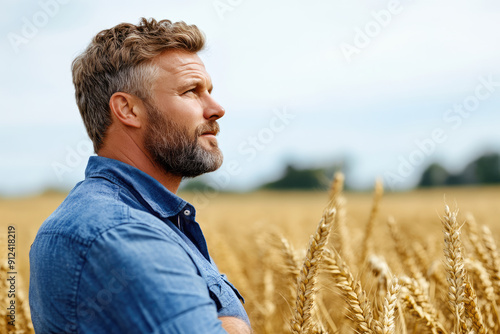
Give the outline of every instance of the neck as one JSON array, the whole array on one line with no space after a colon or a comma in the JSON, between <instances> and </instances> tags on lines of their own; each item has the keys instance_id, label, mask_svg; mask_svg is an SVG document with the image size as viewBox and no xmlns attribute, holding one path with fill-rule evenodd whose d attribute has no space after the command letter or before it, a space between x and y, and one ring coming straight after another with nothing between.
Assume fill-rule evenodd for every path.
<instances>
[{"instance_id":1,"label":"neck","mask_svg":"<svg viewBox=\"0 0 500 334\"><path fill-rule=\"evenodd\" d=\"M114 159L128 164L139 169L152 177L162 184L166 188L173 193L176 194L182 180L181 176L171 174L164 171L158 166L137 139L127 132L119 129L111 129L112 125L111 125L103 146L97 153L98 156Z\"/></svg>"}]
</instances>

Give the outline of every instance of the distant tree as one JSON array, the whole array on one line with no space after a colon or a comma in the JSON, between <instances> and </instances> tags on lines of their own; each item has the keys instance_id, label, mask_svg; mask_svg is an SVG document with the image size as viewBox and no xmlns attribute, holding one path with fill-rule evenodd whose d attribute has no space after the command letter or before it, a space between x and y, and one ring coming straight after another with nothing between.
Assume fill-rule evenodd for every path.
<instances>
[{"instance_id":1,"label":"distant tree","mask_svg":"<svg viewBox=\"0 0 500 334\"><path fill-rule=\"evenodd\" d=\"M262 188L264 189L287 190L300 190L324 188L324 182L322 182L324 173L324 170L320 169L297 169L290 165L288 165L282 178L276 181L265 184Z\"/></svg>"},{"instance_id":2,"label":"distant tree","mask_svg":"<svg viewBox=\"0 0 500 334\"><path fill-rule=\"evenodd\" d=\"M419 183L419 187L430 187L448 185L448 186L480 184L491 184L500 183L500 154L486 154L469 163L460 173L454 174L449 173L441 166L435 163L430 165L423 173Z\"/></svg>"},{"instance_id":3,"label":"distant tree","mask_svg":"<svg viewBox=\"0 0 500 334\"><path fill-rule=\"evenodd\" d=\"M478 183L485 184L500 183L500 154L489 154L488 155L484 155L473 162L474 166L475 175L477 179Z\"/></svg>"},{"instance_id":4,"label":"distant tree","mask_svg":"<svg viewBox=\"0 0 500 334\"><path fill-rule=\"evenodd\" d=\"M432 163L422 174L418 187L428 187L441 186L445 184L450 175L445 168L440 165L436 163Z\"/></svg>"},{"instance_id":5,"label":"distant tree","mask_svg":"<svg viewBox=\"0 0 500 334\"><path fill-rule=\"evenodd\" d=\"M475 174L475 162L472 162L467 165L461 172L454 174L450 174L447 180L446 181L446 185L452 186L469 185L477 184L478 183L477 178Z\"/></svg>"},{"instance_id":6,"label":"distant tree","mask_svg":"<svg viewBox=\"0 0 500 334\"><path fill-rule=\"evenodd\" d=\"M447 185L460 185L483 184L489 184L500 183L500 155L496 154L485 154L468 164L461 173L455 175L451 175L447 181Z\"/></svg>"},{"instance_id":7,"label":"distant tree","mask_svg":"<svg viewBox=\"0 0 500 334\"><path fill-rule=\"evenodd\" d=\"M458 186L467 184L471 184L469 181L469 183L464 179L462 174L450 174L447 178L445 183L444 184L448 186Z\"/></svg>"}]
</instances>

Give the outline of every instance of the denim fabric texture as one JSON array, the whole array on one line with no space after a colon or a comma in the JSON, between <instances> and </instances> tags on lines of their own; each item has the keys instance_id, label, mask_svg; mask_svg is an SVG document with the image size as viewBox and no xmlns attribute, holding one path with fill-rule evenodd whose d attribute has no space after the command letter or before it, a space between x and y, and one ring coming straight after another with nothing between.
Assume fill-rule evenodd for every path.
<instances>
[{"instance_id":1,"label":"denim fabric texture","mask_svg":"<svg viewBox=\"0 0 500 334\"><path fill-rule=\"evenodd\" d=\"M196 212L193 206L171 192L149 175L123 162L93 155L89 160L85 175L85 180L76 185L56 211L42 224L30 249L30 275L29 302L36 333L90 333L94 334L129 333L226 333L221 326L220 316L233 316L250 323L242 304L243 299L235 287L220 273L209 255L206 242L199 225L195 220Z\"/></svg>"}]
</instances>

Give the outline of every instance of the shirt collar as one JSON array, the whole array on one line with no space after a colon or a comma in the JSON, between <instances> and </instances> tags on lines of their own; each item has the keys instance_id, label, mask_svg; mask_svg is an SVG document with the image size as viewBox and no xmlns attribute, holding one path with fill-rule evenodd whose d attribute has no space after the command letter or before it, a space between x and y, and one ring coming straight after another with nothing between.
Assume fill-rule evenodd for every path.
<instances>
[{"instance_id":1,"label":"shirt collar","mask_svg":"<svg viewBox=\"0 0 500 334\"><path fill-rule=\"evenodd\" d=\"M88 164L85 173L86 179L99 177L107 179L128 189L140 200L146 202L153 211L163 218L174 216L180 213L180 211L186 207L194 214L194 207L170 191L155 179L144 172L126 163L113 159L97 156L90 156Z\"/></svg>"}]
</instances>

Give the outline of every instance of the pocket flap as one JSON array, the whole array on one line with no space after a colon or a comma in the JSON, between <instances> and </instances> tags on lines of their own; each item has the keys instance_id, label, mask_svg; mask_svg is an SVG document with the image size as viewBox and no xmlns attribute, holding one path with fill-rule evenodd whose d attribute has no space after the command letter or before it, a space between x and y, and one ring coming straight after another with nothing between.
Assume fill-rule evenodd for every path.
<instances>
[{"instance_id":1,"label":"pocket flap","mask_svg":"<svg viewBox=\"0 0 500 334\"><path fill-rule=\"evenodd\" d=\"M215 302L217 306L217 311L228 306L239 298L243 303L244 301L242 296L239 292L227 279L225 275L221 275L217 277L210 276L207 280L207 283L210 295L210 296Z\"/></svg>"},{"instance_id":2,"label":"pocket flap","mask_svg":"<svg viewBox=\"0 0 500 334\"><path fill-rule=\"evenodd\" d=\"M221 275L221 276L225 283L229 285L236 295L242 302L244 305L245 301L243 297L235 286L228 280L226 275L224 274Z\"/></svg>"}]
</instances>

